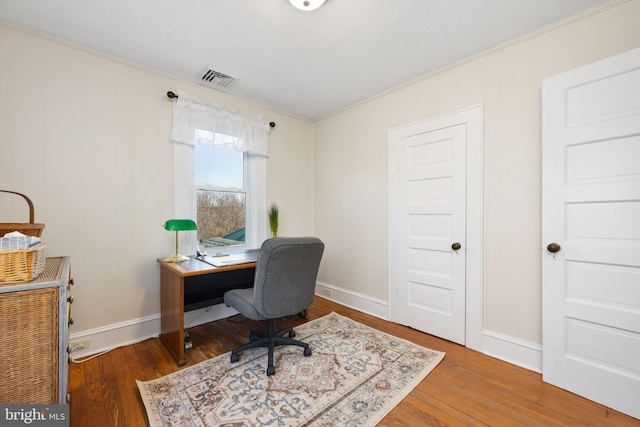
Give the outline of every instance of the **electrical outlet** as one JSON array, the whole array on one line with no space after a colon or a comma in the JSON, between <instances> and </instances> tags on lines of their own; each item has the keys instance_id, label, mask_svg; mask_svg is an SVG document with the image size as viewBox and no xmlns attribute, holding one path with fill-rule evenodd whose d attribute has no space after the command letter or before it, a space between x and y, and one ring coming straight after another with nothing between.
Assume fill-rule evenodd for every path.
<instances>
[{"instance_id":1,"label":"electrical outlet","mask_svg":"<svg viewBox=\"0 0 640 427\"><path fill-rule=\"evenodd\" d=\"M324 289L323 292L323 294L326 296L330 296L328 297L332 296L332 290L328 289Z\"/></svg>"},{"instance_id":2,"label":"electrical outlet","mask_svg":"<svg viewBox=\"0 0 640 427\"><path fill-rule=\"evenodd\" d=\"M89 349L90 347L90 340L83 340L81 341L72 342L69 344L70 352L70 353L77 350Z\"/></svg>"}]
</instances>

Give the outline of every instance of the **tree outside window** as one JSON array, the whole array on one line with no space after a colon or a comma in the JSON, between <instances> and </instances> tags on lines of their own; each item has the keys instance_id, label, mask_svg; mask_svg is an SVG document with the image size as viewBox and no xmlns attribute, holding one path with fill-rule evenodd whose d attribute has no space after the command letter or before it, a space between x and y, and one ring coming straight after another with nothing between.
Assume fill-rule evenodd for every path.
<instances>
[{"instance_id":1,"label":"tree outside window","mask_svg":"<svg viewBox=\"0 0 640 427\"><path fill-rule=\"evenodd\" d=\"M197 222L198 226L197 239L206 249L223 246L242 245L246 243L247 211L247 194L246 161L244 153L238 152L227 146L220 147L209 144L197 144L195 151L195 186Z\"/></svg>"}]
</instances>

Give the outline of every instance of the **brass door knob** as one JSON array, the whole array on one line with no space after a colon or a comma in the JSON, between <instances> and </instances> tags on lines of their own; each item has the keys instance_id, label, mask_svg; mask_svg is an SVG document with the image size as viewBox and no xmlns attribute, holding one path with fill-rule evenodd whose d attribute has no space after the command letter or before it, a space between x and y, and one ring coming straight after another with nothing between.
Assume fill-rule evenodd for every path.
<instances>
[{"instance_id":1,"label":"brass door knob","mask_svg":"<svg viewBox=\"0 0 640 427\"><path fill-rule=\"evenodd\" d=\"M461 244L458 242L456 242L452 244L451 248L455 251L459 250L461 248Z\"/></svg>"},{"instance_id":2,"label":"brass door knob","mask_svg":"<svg viewBox=\"0 0 640 427\"><path fill-rule=\"evenodd\" d=\"M547 246L547 250L552 253L553 253L557 252L561 250L561 246L559 244L555 243L551 243Z\"/></svg>"}]
</instances>

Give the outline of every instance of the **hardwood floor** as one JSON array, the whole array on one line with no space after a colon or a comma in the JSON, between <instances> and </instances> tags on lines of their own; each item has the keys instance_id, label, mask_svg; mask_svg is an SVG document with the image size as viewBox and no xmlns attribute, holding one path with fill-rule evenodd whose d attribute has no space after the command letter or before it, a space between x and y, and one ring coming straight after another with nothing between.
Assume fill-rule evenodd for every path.
<instances>
[{"instance_id":1,"label":"hardwood floor","mask_svg":"<svg viewBox=\"0 0 640 427\"><path fill-rule=\"evenodd\" d=\"M496 359L447 341L383 320L317 297L307 314L310 320L321 317L333 311L374 328L432 349L447 352L444 360L395 408L381 421L380 426L500 426L640 426L640 421L550 385L542 382L541 375ZM158 338L120 348L82 363L73 363L70 367L71 427L95 426L148 426L147 418L135 381L155 379L180 369ZM187 367L227 351L247 341L249 329L263 326L239 317L234 317L191 328L190 333L194 347L186 351ZM304 322L304 319L294 319L286 323L291 326Z\"/></svg>"}]
</instances>

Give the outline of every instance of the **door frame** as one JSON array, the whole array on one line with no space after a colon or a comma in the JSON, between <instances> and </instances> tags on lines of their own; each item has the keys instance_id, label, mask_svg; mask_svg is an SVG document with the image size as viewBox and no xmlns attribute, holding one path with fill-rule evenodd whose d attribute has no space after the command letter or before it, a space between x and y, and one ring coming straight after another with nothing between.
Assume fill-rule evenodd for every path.
<instances>
[{"instance_id":1,"label":"door frame","mask_svg":"<svg viewBox=\"0 0 640 427\"><path fill-rule=\"evenodd\" d=\"M435 130L462 124L466 126L466 249L465 306L465 342L467 347L478 351L482 351L483 315L483 239L484 225L483 168L484 104L477 104L466 108L390 129L388 136L388 181L388 201L392 200L392 191L398 183L398 148L394 142L400 138L411 135L416 126L420 126L424 131ZM389 234L388 239L388 317L392 322L392 294L395 290L394 282L397 275L391 252L395 246L396 237L391 233L394 210L392 203L388 203Z\"/></svg>"}]
</instances>

